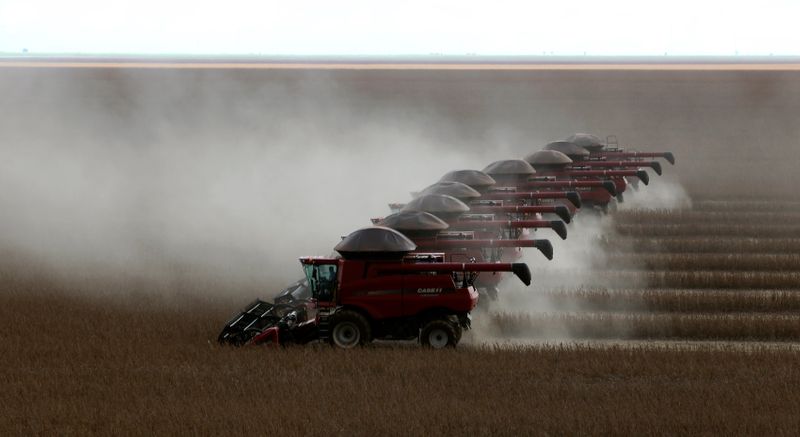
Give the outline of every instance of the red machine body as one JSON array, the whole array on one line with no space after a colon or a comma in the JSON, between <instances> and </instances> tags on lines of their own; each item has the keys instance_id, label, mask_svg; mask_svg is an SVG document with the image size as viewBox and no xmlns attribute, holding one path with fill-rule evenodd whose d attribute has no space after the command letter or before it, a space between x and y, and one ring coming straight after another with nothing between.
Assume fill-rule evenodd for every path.
<instances>
[{"instance_id":1,"label":"red machine body","mask_svg":"<svg viewBox=\"0 0 800 437\"><path fill-rule=\"evenodd\" d=\"M585 160L581 161L577 161L572 168L580 167L597 168L614 168L619 169L648 167L653 169L658 175L662 175L662 167L660 162L656 161L638 161L618 160L614 161L606 160Z\"/></svg>"},{"instance_id":2,"label":"red machine body","mask_svg":"<svg viewBox=\"0 0 800 437\"><path fill-rule=\"evenodd\" d=\"M470 204L470 213L481 214L502 214L529 215L547 213L555 214L565 222L570 223L575 211L566 205L538 205L532 206L524 205L506 204L501 201L480 201L480 203L474 202ZM551 227L542 220L528 221L529 226L519 225L514 227L526 227L530 228L545 227Z\"/></svg>"},{"instance_id":3,"label":"red machine body","mask_svg":"<svg viewBox=\"0 0 800 437\"><path fill-rule=\"evenodd\" d=\"M453 221L449 221L450 229L454 230L471 231L484 231L488 233L480 236L483 238L518 240L521 236L522 229L533 229L550 228L555 232L563 239L567 239L567 229L564 222L557 220L513 220L477 219L463 218ZM511 235L495 235L501 230L514 231ZM465 217L480 217L480 215L469 215Z\"/></svg>"},{"instance_id":4,"label":"red machine body","mask_svg":"<svg viewBox=\"0 0 800 437\"><path fill-rule=\"evenodd\" d=\"M602 150L597 152L592 152L587 159L591 160L604 159L622 160L635 159L642 159L663 158L673 165L675 164L675 158L673 152L647 152L614 150Z\"/></svg>"},{"instance_id":5,"label":"red machine body","mask_svg":"<svg viewBox=\"0 0 800 437\"><path fill-rule=\"evenodd\" d=\"M541 171L537 174L537 179L542 178L546 178L552 182L575 183L583 184L575 187L580 193L582 201L589 205L595 205L605 208L613 201L615 195L618 195L626 190L626 184L624 176L629 174L636 175L636 170L576 170L568 169L556 169ZM523 186L530 184L540 184L545 181L538 180L526 181ZM614 185L613 196L604 182L610 182Z\"/></svg>"},{"instance_id":6,"label":"red machine body","mask_svg":"<svg viewBox=\"0 0 800 437\"><path fill-rule=\"evenodd\" d=\"M616 186L613 181L593 180L576 180L572 179L566 180L557 180L554 178L541 177L532 179L527 182L520 184L520 189L550 189L573 188L579 192L583 200L584 193L593 189L602 188L609 192L612 196L616 195Z\"/></svg>"},{"instance_id":7,"label":"red machine body","mask_svg":"<svg viewBox=\"0 0 800 437\"><path fill-rule=\"evenodd\" d=\"M473 284L480 272L514 272L527 286L531 280L529 268L523 263L496 263L444 262L444 255L440 253L407 255L401 259L361 258L300 258L317 306L317 322L320 338L324 340L330 338L335 345L347 348L376 339L411 339L419 337L422 343L436 347L444 340L443 346L457 344L462 329L469 328L469 313L477 306L478 294Z\"/></svg>"},{"instance_id":8,"label":"red machine body","mask_svg":"<svg viewBox=\"0 0 800 437\"><path fill-rule=\"evenodd\" d=\"M580 194L575 191L530 190L524 189L518 185L514 187L500 187L487 190L481 193L481 200L507 200L518 201L531 206L535 206L543 201L562 199L567 200L575 208L580 208L581 204L581 199ZM554 211L544 211L548 213Z\"/></svg>"},{"instance_id":9,"label":"red machine body","mask_svg":"<svg viewBox=\"0 0 800 437\"><path fill-rule=\"evenodd\" d=\"M431 238L419 238L414 240L420 250L443 251L446 261L457 262L476 260L484 262L517 262L523 257L522 248L536 248L550 261L553 257L553 245L549 240L543 239L476 239L481 235L476 232L444 232L439 236ZM493 273L489 275L479 275L476 279L474 284L481 295L480 301L484 306L497 299L500 283L504 280L506 275L499 273ZM458 238L452 237L458 234Z\"/></svg>"},{"instance_id":10,"label":"red machine body","mask_svg":"<svg viewBox=\"0 0 800 437\"><path fill-rule=\"evenodd\" d=\"M627 187L626 177L638 177L645 185L649 184L649 176L646 171L638 169L636 170L594 170L567 170L563 173L567 176L578 179L591 178L598 178L610 180L614 183L616 192L618 194L624 193Z\"/></svg>"}]
</instances>

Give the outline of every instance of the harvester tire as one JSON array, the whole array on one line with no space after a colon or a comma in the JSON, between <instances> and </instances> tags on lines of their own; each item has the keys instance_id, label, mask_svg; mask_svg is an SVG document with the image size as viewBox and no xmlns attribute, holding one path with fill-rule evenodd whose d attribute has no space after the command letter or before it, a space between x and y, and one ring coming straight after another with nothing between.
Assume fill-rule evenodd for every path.
<instances>
[{"instance_id":1,"label":"harvester tire","mask_svg":"<svg viewBox=\"0 0 800 437\"><path fill-rule=\"evenodd\" d=\"M371 329L369 323L364 316L357 312L349 310L341 310L332 316L330 341L337 347L347 349L363 345L371 341Z\"/></svg>"},{"instance_id":2,"label":"harvester tire","mask_svg":"<svg viewBox=\"0 0 800 437\"><path fill-rule=\"evenodd\" d=\"M435 349L442 349L448 347L455 347L458 342L456 330L452 323L446 320L438 319L426 324L422 329L420 335L420 342L423 346Z\"/></svg>"}]
</instances>

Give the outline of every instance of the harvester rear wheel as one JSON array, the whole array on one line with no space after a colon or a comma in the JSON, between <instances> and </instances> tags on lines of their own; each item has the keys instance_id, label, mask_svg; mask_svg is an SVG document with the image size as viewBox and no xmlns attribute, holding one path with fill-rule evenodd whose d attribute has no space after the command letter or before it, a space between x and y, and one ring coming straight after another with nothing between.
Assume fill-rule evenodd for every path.
<instances>
[{"instance_id":1,"label":"harvester rear wheel","mask_svg":"<svg viewBox=\"0 0 800 437\"><path fill-rule=\"evenodd\" d=\"M342 310L332 316L331 325L331 342L338 347L347 349L362 345L371 341L371 331L369 323L364 316L354 311L346 310Z\"/></svg>"},{"instance_id":2,"label":"harvester rear wheel","mask_svg":"<svg viewBox=\"0 0 800 437\"><path fill-rule=\"evenodd\" d=\"M456 331L452 323L446 320L438 319L425 324L420 334L420 343L424 346L436 349L442 349L446 347L455 347L458 342Z\"/></svg>"}]
</instances>

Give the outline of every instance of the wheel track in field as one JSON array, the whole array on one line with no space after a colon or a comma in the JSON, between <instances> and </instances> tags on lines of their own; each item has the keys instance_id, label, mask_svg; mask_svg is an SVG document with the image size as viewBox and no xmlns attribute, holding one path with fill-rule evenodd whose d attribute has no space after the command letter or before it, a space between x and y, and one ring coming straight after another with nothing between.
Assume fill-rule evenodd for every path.
<instances>
[{"instance_id":1,"label":"wheel track in field","mask_svg":"<svg viewBox=\"0 0 800 437\"><path fill-rule=\"evenodd\" d=\"M615 341L667 341L800 342L800 202L757 200L711 200L694 201L692 209L676 210L630 210L617 212L614 216L613 235L598 236L606 255L605 259L594 259L590 277L594 283L563 287L555 279L572 273L567 269L556 274L550 269L538 297L542 302L543 311L527 314L510 311L492 314L491 325L498 338L557 339Z\"/></svg>"}]
</instances>

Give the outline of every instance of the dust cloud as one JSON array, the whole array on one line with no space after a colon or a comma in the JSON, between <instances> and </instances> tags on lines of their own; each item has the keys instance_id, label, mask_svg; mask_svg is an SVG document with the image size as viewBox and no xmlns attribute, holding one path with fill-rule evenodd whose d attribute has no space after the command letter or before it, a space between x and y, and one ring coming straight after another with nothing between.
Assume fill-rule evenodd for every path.
<instances>
[{"instance_id":1,"label":"dust cloud","mask_svg":"<svg viewBox=\"0 0 800 437\"><path fill-rule=\"evenodd\" d=\"M583 288L601 288L614 286L596 273L604 268L605 251L601 243L603 238L612 238L614 233L612 216L586 210L579 212L574 218L568 229L568 237L565 241L542 231L537 231L536 238L549 238L554 246L554 258L549 261L531 251L524 251L522 260L530 266L533 277L531 285L527 288L513 278L507 278L502 284L498 299L489 309L489 317L477 318L471 339L479 343L501 341L503 337L493 324L492 314L526 315L535 317L556 314L566 314L584 310L578 300L553 299L554 293L572 291ZM546 326L546 332L519 332L519 338L558 340L571 338L568 327L554 320Z\"/></svg>"},{"instance_id":2,"label":"dust cloud","mask_svg":"<svg viewBox=\"0 0 800 437\"><path fill-rule=\"evenodd\" d=\"M800 82L788 73L625 72L257 71L38 69L0 69L0 249L6 272L16 263L37 265L49 274L104 286L110 277L121 291L131 282L162 292L190 284L239 296L269 296L299 276L297 256L329 254L339 237L370 223L368 218L387 214L386 202L407 200L410 192L426 186L448 171L459 168L482 168L493 160L525 155L576 131L617 134L624 148L675 151L679 165L665 167L676 187L685 187L689 197L699 194L796 195ZM569 241L556 243L556 260L546 267L581 272L585 261L595 258L593 242L580 240L604 231L608 225L580 220L572 226ZM680 205L688 198L678 190L657 191L668 179L655 177L648 191L659 205ZM530 261L535 271L546 262L538 258Z\"/></svg>"},{"instance_id":3,"label":"dust cloud","mask_svg":"<svg viewBox=\"0 0 800 437\"><path fill-rule=\"evenodd\" d=\"M563 241L539 230L535 238L548 238L554 243L554 259L548 262L530 251L524 252L523 259L532 269L533 281L530 287L525 287L513 278L508 278L502 285L500 298L491 307L485 317L477 318L469 340L476 343L543 341L574 341L580 338L573 335L574 322L570 322L570 316L578 314L589 315L596 311L587 301L578 297L583 293L614 293L618 290L648 287L646 279L636 273L645 267L634 263L627 265L628 270L625 275L605 274L616 269L609 263L605 241L614 240L615 250L632 252L630 240L620 239L614 227L614 213L604 214L596 210L583 209L578 212L569 226L569 237ZM625 201L617 206L620 210L643 209L669 210L691 207L691 199L681 185L672 177L660 178L654 175L649 186L640 185L637 190L630 187L625 194ZM495 323L494 314L503 317L541 317L547 323L531 323L529 332L517 332L513 340L506 338ZM619 335L625 336L625 326L618 326Z\"/></svg>"},{"instance_id":4,"label":"dust cloud","mask_svg":"<svg viewBox=\"0 0 800 437\"><path fill-rule=\"evenodd\" d=\"M337 83L319 77L295 79L276 84L225 76L208 83L204 78L162 75L152 79L141 74L67 72L62 75L23 77L3 81L2 122L0 133L0 242L8 260L14 254L39 261L64 278L136 277L152 285L174 284L193 277L225 284L228 292L240 286L249 294L257 284L279 286L301 276L297 258L306 255L328 255L340 236L371 223L368 218L385 214L388 201L407 198L410 190L423 187L451 169L481 165L480 153L463 153L436 134L448 121L434 111L423 108L375 108L337 89ZM280 288L263 292L271 296Z\"/></svg>"}]
</instances>

